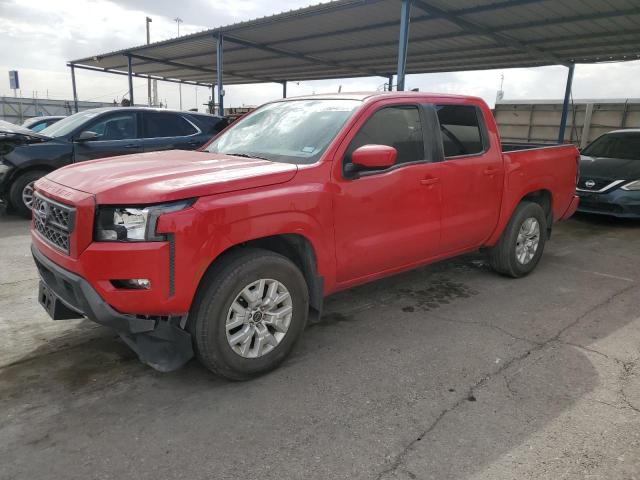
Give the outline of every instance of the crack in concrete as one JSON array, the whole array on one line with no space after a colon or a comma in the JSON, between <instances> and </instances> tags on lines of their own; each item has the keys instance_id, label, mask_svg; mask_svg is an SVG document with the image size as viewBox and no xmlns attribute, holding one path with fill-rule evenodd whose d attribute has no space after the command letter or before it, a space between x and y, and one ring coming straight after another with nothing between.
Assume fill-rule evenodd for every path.
<instances>
[{"instance_id":1,"label":"crack in concrete","mask_svg":"<svg viewBox=\"0 0 640 480\"><path fill-rule=\"evenodd\" d=\"M554 335L542 343L528 342L535 343L532 349L521 354L502 364L497 370L486 375L469 388L466 395L460 398L452 405L442 410L436 417L418 437L410 441L397 455L389 467L383 470L376 476L376 480L381 480L386 476L395 472L401 467L406 457L416 444L432 432L445 417L449 413L454 411L472 396L474 391L486 384L492 378L501 374L507 370L512 366L522 361L531 355L531 353L541 351L552 343L557 342L564 333L595 311L611 303L618 297L635 287L635 283L627 287L612 294L604 300L590 308L585 312L579 315L571 322L561 329ZM640 413L640 409L638 409L632 405L626 400L626 396L623 396L623 400L628 404L630 408ZM490 324L483 325L488 328L496 327ZM406 467L402 467L403 471L410 472ZM440 320L449 320L441 317ZM458 323L465 323L462 320ZM478 322L479 325L484 322Z\"/></svg>"},{"instance_id":2,"label":"crack in concrete","mask_svg":"<svg viewBox=\"0 0 640 480\"><path fill-rule=\"evenodd\" d=\"M440 321L466 325L475 325L496 330L516 340L522 341L534 345L540 345L541 343L527 338L518 336L503 328L493 324L486 322L473 321L455 320L435 313L429 312L430 316Z\"/></svg>"},{"instance_id":3,"label":"crack in concrete","mask_svg":"<svg viewBox=\"0 0 640 480\"><path fill-rule=\"evenodd\" d=\"M623 364L623 370L620 377L621 384L618 393L623 401L627 406L629 408L635 412L640 414L640 408L635 406L628 398L625 389L625 385L628 381L634 374L632 373L635 366L635 362L627 362Z\"/></svg>"}]
</instances>

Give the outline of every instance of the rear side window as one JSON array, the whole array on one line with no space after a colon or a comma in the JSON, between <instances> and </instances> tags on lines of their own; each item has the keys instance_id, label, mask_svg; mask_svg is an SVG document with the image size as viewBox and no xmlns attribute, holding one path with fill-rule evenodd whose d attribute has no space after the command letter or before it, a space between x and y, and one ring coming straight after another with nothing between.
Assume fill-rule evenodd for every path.
<instances>
[{"instance_id":1,"label":"rear side window","mask_svg":"<svg viewBox=\"0 0 640 480\"><path fill-rule=\"evenodd\" d=\"M159 112L145 112L144 117L145 134L143 138L153 138L170 137L187 136L197 133L197 129L193 125L180 115L176 114Z\"/></svg>"},{"instance_id":2,"label":"rear side window","mask_svg":"<svg viewBox=\"0 0 640 480\"><path fill-rule=\"evenodd\" d=\"M350 159L351 153L358 148L364 145L374 144L391 146L397 150L397 164L404 163L423 161L425 157L423 131L418 106L394 106L382 108L372 115L356 135L352 141L347 151L347 158Z\"/></svg>"},{"instance_id":3,"label":"rear side window","mask_svg":"<svg viewBox=\"0 0 640 480\"><path fill-rule=\"evenodd\" d=\"M445 158L468 155L478 154L484 151L484 144L482 132L482 125L477 108L473 106L455 105L436 105L436 109L441 129Z\"/></svg>"},{"instance_id":4,"label":"rear side window","mask_svg":"<svg viewBox=\"0 0 640 480\"><path fill-rule=\"evenodd\" d=\"M212 117L202 116L198 116L193 119L199 124L205 134L211 135L215 135L224 129L228 125L228 121L226 118Z\"/></svg>"}]
</instances>

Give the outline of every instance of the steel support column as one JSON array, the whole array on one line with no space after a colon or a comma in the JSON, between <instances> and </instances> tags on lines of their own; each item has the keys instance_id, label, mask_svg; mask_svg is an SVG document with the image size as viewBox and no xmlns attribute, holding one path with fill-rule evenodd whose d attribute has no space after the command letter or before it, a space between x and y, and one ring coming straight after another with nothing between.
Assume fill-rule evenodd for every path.
<instances>
[{"instance_id":1,"label":"steel support column","mask_svg":"<svg viewBox=\"0 0 640 480\"><path fill-rule=\"evenodd\" d=\"M222 34L219 34L216 38L216 61L217 83L218 105L218 115L223 117L224 113L224 97L223 74L223 46L224 40Z\"/></svg>"},{"instance_id":2,"label":"steel support column","mask_svg":"<svg viewBox=\"0 0 640 480\"><path fill-rule=\"evenodd\" d=\"M75 73L75 68L73 64L71 64L70 67L72 84L72 88L74 105L74 113L78 113L79 110L78 105L78 101L76 84Z\"/></svg>"},{"instance_id":3,"label":"steel support column","mask_svg":"<svg viewBox=\"0 0 640 480\"><path fill-rule=\"evenodd\" d=\"M567 79L564 99L558 139L558 143L564 143L565 139L565 134L568 115L569 104L571 95L574 72L575 68L575 64L570 64L568 68L568 74Z\"/></svg>"},{"instance_id":4,"label":"steel support column","mask_svg":"<svg viewBox=\"0 0 640 480\"><path fill-rule=\"evenodd\" d=\"M388 80L387 92L388 91L392 91L393 89L393 75L389 75Z\"/></svg>"},{"instance_id":5,"label":"steel support column","mask_svg":"<svg viewBox=\"0 0 640 480\"><path fill-rule=\"evenodd\" d=\"M283 81L282 84L282 98L287 98L287 81Z\"/></svg>"},{"instance_id":6,"label":"steel support column","mask_svg":"<svg viewBox=\"0 0 640 480\"><path fill-rule=\"evenodd\" d=\"M130 105L134 107L134 97L132 75L132 57L128 54L127 57L128 63L127 61L128 69L128 75L129 93L129 97Z\"/></svg>"},{"instance_id":7,"label":"steel support column","mask_svg":"<svg viewBox=\"0 0 640 480\"><path fill-rule=\"evenodd\" d=\"M411 0L402 0L400 24L400 29L398 49L397 78L397 84L396 91L403 91L405 88L405 74L408 44L411 7Z\"/></svg>"}]
</instances>

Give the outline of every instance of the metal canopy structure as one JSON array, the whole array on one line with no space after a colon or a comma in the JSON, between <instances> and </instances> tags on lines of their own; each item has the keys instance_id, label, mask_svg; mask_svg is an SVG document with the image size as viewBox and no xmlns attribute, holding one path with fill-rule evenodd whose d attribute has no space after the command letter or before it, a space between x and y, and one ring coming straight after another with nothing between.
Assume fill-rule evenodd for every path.
<instances>
[{"instance_id":1,"label":"metal canopy structure","mask_svg":"<svg viewBox=\"0 0 640 480\"><path fill-rule=\"evenodd\" d=\"M80 68L124 75L133 76L206 86L217 85L219 108L223 105L224 85L272 82L281 83L286 96L286 82L371 76L380 76L392 84L393 75L397 75L397 89L404 89L404 74L558 65L570 67L570 80L575 64L640 59L640 5L636 0L339 0L276 15L208 30L164 41L98 55L69 62L70 68ZM567 83L567 102L571 85Z\"/></svg>"}]
</instances>

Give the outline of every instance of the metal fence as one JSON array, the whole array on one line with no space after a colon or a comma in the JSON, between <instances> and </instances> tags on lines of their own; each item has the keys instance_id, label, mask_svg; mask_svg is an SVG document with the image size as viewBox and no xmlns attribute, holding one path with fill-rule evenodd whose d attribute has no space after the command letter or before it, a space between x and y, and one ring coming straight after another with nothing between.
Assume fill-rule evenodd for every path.
<instances>
[{"instance_id":1,"label":"metal fence","mask_svg":"<svg viewBox=\"0 0 640 480\"><path fill-rule=\"evenodd\" d=\"M57 100L30 98L6 97L0 97L0 119L16 124L21 124L26 120L33 117L55 115L69 115L73 113L73 100ZM113 103L96 102L78 101L79 111L95 108L113 106Z\"/></svg>"},{"instance_id":2,"label":"metal fence","mask_svg":"<svg viewBox=\"0 0 640 480\"><path fill-rule=\"evenodd\" d=\"M570 105L565 134L565 141L583 147L599 136L610 131L623 128L640 128L640 99L595 100L576 100ZM495 107L495 117L503 142L516 142L557 143L559 127L562 111L562 101L498 101Z\"/></svg>"}]
</instances>

